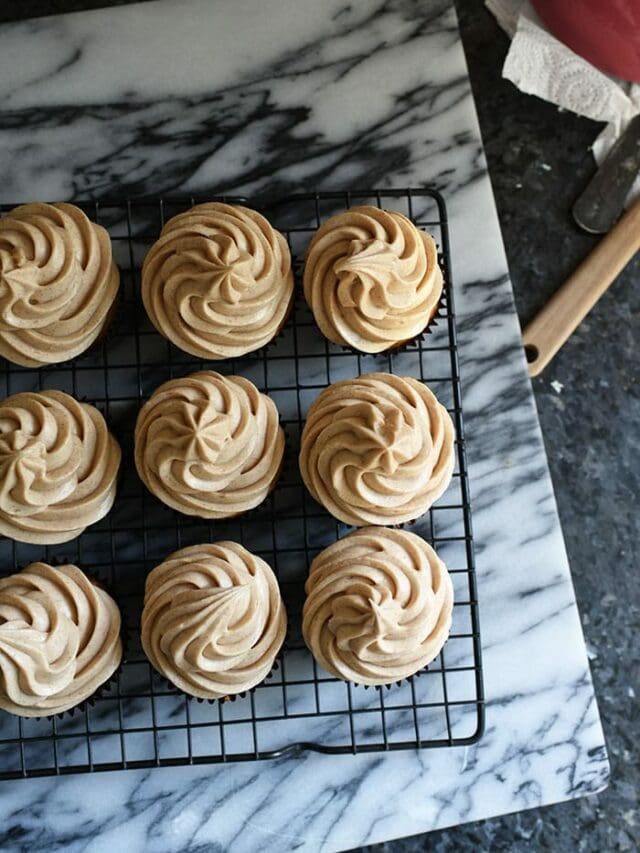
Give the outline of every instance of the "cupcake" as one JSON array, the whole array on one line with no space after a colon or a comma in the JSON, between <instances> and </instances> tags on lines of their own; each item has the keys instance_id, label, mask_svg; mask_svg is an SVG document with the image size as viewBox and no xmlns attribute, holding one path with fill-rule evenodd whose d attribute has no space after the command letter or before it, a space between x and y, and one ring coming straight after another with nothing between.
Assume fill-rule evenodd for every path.
<instances>
[{"instance_id":1,"label":"cupcake","mask_svg":"<svg viewBox=\"0 0 640 853\"><path fill-rule=\"evenodd\" d=\"M87 350L104 332L112 316L119 285L119 272L113 260L110 238L105 229L89 220L79 208L69 204L32 203L15 208L0 220L0 355L19 365L34 367L66 361Z\"/></svg>"},{"instance_id":2,"label":"cupcake","mask_svg":"<svg viewBox=\"0 0 640 853\"><path fill-rule=\"evenodd\" d=\"M248 208L219 203L200 204L170 219L164 227L159 239L148 252L142 269L142 296L147 313L157 330L182 350L203 359L218 360L241 356L264 346L276 336L284 324L292 305L294 284L290 253L285 238L258 213Z\"/></svg>"},{"instance_id":3,"label":"cupcake","mask_svg":"<svg viewBox=\"0 0 640 853\"><path fill-rule=\"evenodd\" d=\"M90 404L77 402L74 398L61 391L16 393L0 402L0 534L22 542L49 544L66 542L79 536L85 528L105 516L113 505L121 453L100 412Z\"/></svg>"},{"instance_id":4,"label":"cupcake","mask_svg":"<svg viewBox=\"0 0 640 853\"><path fill-rule=\"evenodd\" d=\"M404 215L370 206L354 207L330 218L315 232L308 249L304 271L304 294L320 330L330 341L367 353L376 353L395 348L411 340L425 330L437 311L444 280L438 264L436 245L432 237L421 231Z\"/></svg>"},{"instance_id":5,"label":"cupcake","mask_svg":"<svg viewBox=\"0 0 640 853\"><path fill-rule=\"evenodd\" d=\"M230 517L247 511L259 505L274 487L282 467L285 439L275 403L245 378L238 376L224 376L211 371L202 371L183 378L171 380L160 386L140 410L135 429L135 463L140 477L150 491L164 503L182 513L210 519Z\"/></svg>"},{"instance_id":6,"label":"cupcake","mask_svg":"<svg viewBox=\"0 0 640 853\"><path fill-rule=\"evenodd\" d=\"M412 378L403 378L385 373L372 373L330 385L318 396L309 409L302 435L299 462L303 480L311 495L339 520L354 526L373 524L394 525L414 520L425 512L447 489L454 467L454 427L448 412L426 385Z\"/></svg>"},{"instance_id":7,"label":"cupcake","mask_svg":"<svg viewBox=\"0 0 640 853\"><path fill-rule=\"evenodd\" d=\"M286 613L275 575L267 563L235 542L226 541L188 547L173 553L147 576L142 617L142 646L147 656L158 672L186 694L203 699L219 699L248 691L266 678L284 641L286 630Z\"/></svg>"},{"instance_id":8,"label":"cupcake","mask_svg":"<svg viewBox=\"0 0 640 853\"><path fill-rule=\"evenodd\" d=\"M74 565L53 566L40 562L31 564L19 573L0 579L0 708L23 717L37 717L58 714L73 708L93 695L99 687L109 680L122 660L121 619L119 610L112 598Z\"/></svg>"},{"instance_id":9,"label":"cupcake","mask_svg":"<svg viewBox=\"0 0 640 853\"><path fill-rule=\"evenodd\" d=\"M306 597L303 609L303 637L316 661L332 676L361 685L387 685L412 676L436 658L448 637L452 623L453 587L447 568L428 544L415 534L403 530L369 527L354 532L325 549L313 560L305 587Z\"/></svg>"}]
</instances>

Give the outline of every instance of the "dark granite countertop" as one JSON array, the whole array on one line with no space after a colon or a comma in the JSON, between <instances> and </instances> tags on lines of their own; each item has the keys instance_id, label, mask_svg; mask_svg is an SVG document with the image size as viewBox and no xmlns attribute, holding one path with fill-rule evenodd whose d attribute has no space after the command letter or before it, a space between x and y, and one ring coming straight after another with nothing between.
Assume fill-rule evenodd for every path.
<instances>
[{"instance_id":1,"label":"dark granite countertop","mask_svg":"<svg viewBox=\"0 0 640 853\"><path fill-rule=\"evenodd\" d=\"M640 289L632 287L640 276L640 259L636 257L534 386L535 392L612 765L611 786L598 796L367 848L402 853L427 849L436 851L633 850L640 848L638 817L639 760L632 733L638 730L637 638L640 620L640 598L636 576L639 559L637 496L640 492L640 409L637 346L640 336ZM598 240L579 231L570 218L570 206L595 168L589 148L600 127L520 92L499 76L509 41L477 0L456 0L495 195L521 322L528 321ZM0 8L0 21L109 5L103 0L7 0Z\"/></svg>"}]
</instances>

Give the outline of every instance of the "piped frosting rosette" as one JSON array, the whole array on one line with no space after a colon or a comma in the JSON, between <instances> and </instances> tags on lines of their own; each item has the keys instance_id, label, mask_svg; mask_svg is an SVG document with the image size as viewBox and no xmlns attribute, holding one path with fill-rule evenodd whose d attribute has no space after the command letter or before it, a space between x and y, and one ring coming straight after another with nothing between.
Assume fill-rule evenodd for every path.
<instances>
[{"instance_id":1,"label":"piped frosting rosette","mask_svg":"<svg viewBox=\"0 0 640 853\"><path fill-rule=\"evenodd\" d=\"M384 373L372 373L330 385L318 396L309 409L302 435L299 461L302 478L311 495L339 520L356 527L371 524L394 525L414 520L425 512L447 489L454 467L454 427L448 412L426 385L412 378L403 378Z\"/></svg>"},{"instance_id":2,"label":"piped frosting rosette","mask_svg":"<svg viewBox=\"0 0 640 853\"><path fill-rule=\"evenodd\" d=\"M78 401L60 390L16 394L0 402L0 534L24 542L47 544L66 542L80 535L85 528L105 516L113 505L121 453L118 444L109 432L104 418L95 407Z\"/></svg>"},{"instance_id":3,"label":"piped frosting rosette","mask_svg":"<svg viewBox=\"0 0 640 853\"><path fill-rule=\"evenodd\" d=\"M203 699L217 699L248 691L264 680L272 669L286 634L286 614L275 575L266 562L236 543L227 541L188 547L175 552L149 574L146 583L142 627L142 645L153 666L184 693Z\"/></svg>"},{"instance_id":4,"label":"piped frosting rosette","mask_svg":"<svg viewBox=\"0 0 640 853\"><path fill-rule=\"evenodd\" d=\"M374 527L368 527L354 532L325 549L313 560L305 587L306 598L303 610L303 636L316 661L328 672L338 678L361 685L387 685L409 677L425 667L438 655L448 637L452 622L453 588L447 568L428 544L415 534L406 531Z\"/></svg>"},{"instance_id":5,"label":"piped frosting rosette","mask_svg":"<svg viewBox=\"0 0 640 853\"><path fill-rule=\"evenodd\" d=\"M198 205L170 219L164 227L159 239L151 248L144 261L142 275L142 296L147 313L157 330L182 350L204 359L222 359L237 357L260 348L274 338L284 324L292 303L294 284L290 253L285 239L263 216L248 208L219 203Z\"/></svg>"},{"instance_id":6,"label":"piped frosting rosette","mask_svg":"<svg viewBox=\"0 0 640 853\"><path fill-rule=\"evenodd\" d=\"M322 332L330 341L369 353L376 353L396 347L414 338L425 330L437 310L443 287L443 277L439 267L435 242L430 235L421 231L404 215L370 206L352 208L329 219L316 231L307 251L304 273L304 295Z\"/></svg>"},{"instance_id":7,"label":"piped frosting rosette","mask_svg":"<svg viewBox=\"0 0 640 853\"><path fill-rule=\"evenodd\" d=\"M158 388L140 411L135 429L135 460L139 475L150 491L170 507L186 514L207 518L223 518L245 512L259 505L273 488L281 469L285 442L275 403L248 380L238 376L224 376L211 371L204 371L179 379L171 380Z\"/></svg>"},{"instance_id":8,"label":"piped frosting rosette","mask_svg":"<svg viewBox=\"0 0 640 853\"><path fill-rule=\"evenodd\" d=\"M74 565L52 566L40 562L33 563L17 574L0 579L0 708L23 717L45 716L61 713L74 707L86 700L113 675L122 660L121 619L119 610L113 599Z\"/></svg>"},{"instance_id":9,"label":"piped frosting rosette","mask_svg":"<svg viewBox=\"0 0 640 853\"><path fill-rule=\"evenodd\" d=\"M0 355L20 365L33 367L66 361L85 351L100 335L108 322L119 287L119 272L112 258L111 240L105 229L89 220L79 208L69 204L32 203L17 207L0 220Z\"/></svg>"}]
</instances>

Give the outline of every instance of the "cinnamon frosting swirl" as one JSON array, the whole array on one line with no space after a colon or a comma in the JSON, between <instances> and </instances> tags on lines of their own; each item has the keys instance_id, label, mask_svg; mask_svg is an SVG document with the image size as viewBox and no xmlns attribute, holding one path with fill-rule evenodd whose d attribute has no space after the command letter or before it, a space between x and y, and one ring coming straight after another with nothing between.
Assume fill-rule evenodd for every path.
<instances>
[{"instance_id":1,"label":"cinnamon frosting swirl","mask_svg":"<svg viewBox=\"0 0 640 853\"><path fill-rule=\"evenodd\" d=\"M23 717L51 715L70 709L91 696L116 670L122 659L121 618L117 605L106 592L91 582L81 570L73 565L55 567L39 562L33 563L17 574L0 579L0 708Z\"/></svg>"},{"instance_id":2,"label":"cinnamon frosting swirl","mask_svg":"<svg viewBox=\"0 0 640 853\"><path fill-rule=\"evenodd\" d=\"M147 576L142 619L142 645L153 666L182 691L199 698L216 699L247 691L262 681L269 673L284 641L286 630L286 613L275 576L266 562L235 542L225 542L190 546L174 553Z\"/></svg>"},{"instance_id":3,"label":"cinnamon frosting swirl","mask_svg":"<svg viewBox=\"0 0 640 853\"><path fill-rule=\"evenodd\" d=\"M240 356L260 348L276 336L285 321L292 303L294 285L290 253L285 239L263 216L248 208L219 203L198 205L170 219L164 227L159 239L151 248L144 261L142 275L142 296L147 313L157 330L182 350L204 359L223 359Z\"/></svg>"},{"instance_id":4,"label":"cinnamon frosting swirl","mask_svg":"<svg viewBox=\"0 0 640 853\"><path fill-rule=\"evenodd\" d=\"M384 685L410 677L431 662L440 652L448 636L452 622L453 588L447 568L428 544L415 534L400 530L368 527L354 532L325 549L313 560L305 587L306 598L303 610L303 636L315 659L328 672L338 678L362 685Z\"/></svg>"},{"instance_id":5,"label":"cinnamon frosting swirl","mask_svg":"<svg viewBox=\"0 0 640 853\"><path fill-rule=\"evenodd\" d=\"M443 279L438 263L436 246L432 237L421 231L407 218L400 213L382 210L371 205L352 208L329 219L317 230L308 248L304 272L304 295L322 332L332 342L370 353L376 353L401 345L422 332L436 313L442 291Z\"/></svg>"},{"instance_id":6,"label":"cinnamon frosting swirl","mask_svg":"<svg viewBox=\"0 0 640 853\"><path fill-rule=\"evenodd\" d=\"M105 229L89 220L79 208L69 204L32 203L17 207L0 220L0 355L18 364L33 367L66 361L85 351L98 337L108 323L119 285L119 273L113 260L110 239Z\"/></svg>"},{"instance_id":7,"label":"cinnamon frosting swirl","mask_svg":"<svg viewBox=\"0 0 640 853\"><path fill-rule=\"evenodd\" d=\"M18 541L45 544L66 542L80 535L87 526L96 522L108 513L114 501L121 454L119 446L108 430L104 419L98 410L89 404L78 402L66 393L58 391L18 393L0 402L0 533Z\"/></svg>"},{"instance_id":8,"label":"cinnamon frosting swirl","mask_svg":"<svg viewBox=\"0 0 640 853\"><path fill-rule=\"evenodd\" d=\"M299 461L302 478L311 495L339 520L355 526L370 524L392 525L414 520L425 512L445 491L450 481L454 465L454 428L449 414L426 385L412 378L403 378L384 373L373 373L329 385L310 406L302 435Z\"/></svg>"},{"instance_id":9,"label":"cinnamon frosting swirl","mask_svg":"<svg viewBox=\"0 0 640 853\"><path fill-rule=\"evenodd\" d=\"M275 403L241 376L224 376L211 371L204 371L179 379L171 380L158 388L139 412L135 432L135 461L139 475L149 490L165 503L180 512L205 518L222 518L242 513L259 505L273 488L281 469L285 442Z\"/></svg>"}]
</instances>

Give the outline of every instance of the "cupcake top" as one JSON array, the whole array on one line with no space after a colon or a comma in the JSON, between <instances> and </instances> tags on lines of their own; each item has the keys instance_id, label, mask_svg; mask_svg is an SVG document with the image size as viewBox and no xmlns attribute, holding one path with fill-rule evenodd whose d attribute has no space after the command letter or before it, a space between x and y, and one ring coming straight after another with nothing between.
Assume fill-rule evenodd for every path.
<instances>
[{"instance_id":1,"label":"cupcake top","mask_svg":"<svg viewBox=\"0 0 640 853\"><path fill-rule=\"evenodd\" d=\"M304 483L314 498L339 520L355 526L371 524L392 525L414 520L425 512L445 491L450 481L454 465L454 428L449 414L426 385L412 378L403 378L384 373L373 373L332 384L318 396L309 409L302 435L299 462Z\"/></svg>"},{"instance_id":2,"label":"cupcake top","mask_svg":"<svg viewBox=\"0 0 640 853\"><path fill-rule=\"evenodd\" d=\"M419 230L405 215L370 206L352 208L329 219L317 230L308 248L304 272L304 291L305 297L323 334L331 341L366 353L376 353L401 345L423 332L436 312L442 291L443 281L433 237Z\"/></svg>"},{"instance_id":3,"label":"cupcake top","mask_svg":"<svg viewBox=\"0 0 640 853\"><path fill-rule=\"evenodd\" d=\"M66 361L85 351L99 336L105 325L119 288L119 274L113 259L110 239L105 229L89 220L79 208L69 204L32 203L17 207L0 220L0 355L20 365L37 366Z\"/></svg>"},{"instance_id":4,"label":"cupcake top","mask_svg":"<svg viewBox=\"0 0 640 853\"><path fill-rule=\"evenodd\" d=\"M207 518L222 518L242 513L259 505L273 487L281 469L285 440L274 402L243 377L221 375L211 371L203 371L184 378L168 381L158 388L139 412L135 432L135 461L139 475L149 490L170 507L186 514Z\"/></svg>"},{"instance_id":5,"label":"cupcake top","mask_svg":"<svg viewBox=\"0 0 640 853\"><path fill-rule=\"evenodd\" d=\"M91 582L81 570L73 565L54 567L41 562L31 564L18 574L0 579L0 708L23 717L45 716L60 713L75 706L91 696L116 670L122 659L121 619L118 607L106 592Z\"/></svg>"},{"instance_id":6,"label":"cupcake top","mask_svg":"<svg viewBox=\"0 0 640 853\"><path fill-rule=\"evenodd\" d=\"M285 321L292 301L294 284L290 253L285 239L263 216L248 208L219 203L198 205L170 219L145 258L142 273L142 295L147 312L156 329L182 350L204 359L223 359L240 356L264 346L276 335Z\"/></svg>"},{"instance_id":7,"label":"cupcake top","mask_svg":"<svg viewBox=\"0 0 640 853\"><path fill-rule=\"evenodd\" d=\"M16 393L0 402L0 534L19 541L43 544L66 542L80 535L87 526L99 520L108 513L115 499L116 481L121 455L119 446L108 430L104 419L97 409L86 403L80 403L66 393L58 391Z\"/></svg>"},{"instance_id":8,"label":"cupcake top","mask_svg":"<svg viewBox=\"0 0 640 853\"><path fill-rule=\"evenodd\" d=\"M447 568L428 544L415 534L401 530L369 527L354 532L325 549L313 560L305 587L307 597L303 609L303 636L315 659L328 672L338 678L362 685L378 685L389 684L410 677L428 664L438 655L448 636L452 623L453 589Z\"/></svg>"},{"instance_id":9,"label":"cupcake top","mask_svg":"<svg viewBox=\"0 0 640 853\"><path fill-rule=\"evenodd\" d=\"M142 623L142 644L146 654L156 669L182 691L199 698L216 699L247 691L258 684L269 674L284 640L286 631L286 614L275 576L266 562L235 542L227 541L188 547L174 553L147 576Z\"/></svg>"}]
</instances>

